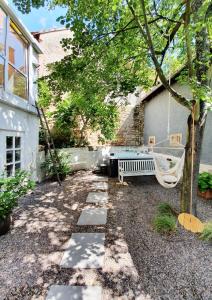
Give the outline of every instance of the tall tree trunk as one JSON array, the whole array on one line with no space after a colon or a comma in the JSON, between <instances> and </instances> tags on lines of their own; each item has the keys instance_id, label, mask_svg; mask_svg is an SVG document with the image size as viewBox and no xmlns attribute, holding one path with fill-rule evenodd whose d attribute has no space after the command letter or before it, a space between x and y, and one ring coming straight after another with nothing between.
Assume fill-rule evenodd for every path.
<instances>
[{"instance_id":1,"label":"tall tree trunk","mask_svg":"<svg viewBox=\"0 0 212 300\"><path fill-rule=\"evenodd\" d=\"M198 178L200 162L201 152L201 147L203 138L204 128L204 124L202 127L198 122L194 121L194 128L193 125L192 115L190 114L188 118L187 127L188 125L187 134L187 138L185 150L185 161L183 173L183 179L181 191L180 204L181 208L181 212L188 212L197 215L197 196ZM193 150L193 176L192 173L192 136L194 141Z\"/></svg>"},{"instance_id":2,"label":"tall tree trunk","mask_svg":"<svg viewBox=\"0 0 212 300\"><path fill-rule=\"evenodd\" d=\"M191 212L197 216L197 199L198 179L200 162L201 150L202 143L205 125L206 121L207 113L206 103L202 99L198 99L196 95L194 95L195 106L194 119L195 119L194 126L194 131L193 129L193 125L192 116L190 115L188 119L188 131L186 147L185 160L184 170L183 175L183 180L181 192L181 212ZM208 36L206 26L202 26L202 28L196 32L195 43L195 50L196 54L195 63L195 71L196 79L200 84L199 88L201 88L208 85L208 71L210 48L209 49ZM198 12L203 3L203 0L195 0L193 7L194 17L196 22L200 21ZM191 178L192 174L191 161L192 137L193 131L194 133L194 161L193 178ZM191 179L192 181L192 202L191 201ZM191 202L192 204L192 210L190 211Z\"/></svg>"}]
</instances>

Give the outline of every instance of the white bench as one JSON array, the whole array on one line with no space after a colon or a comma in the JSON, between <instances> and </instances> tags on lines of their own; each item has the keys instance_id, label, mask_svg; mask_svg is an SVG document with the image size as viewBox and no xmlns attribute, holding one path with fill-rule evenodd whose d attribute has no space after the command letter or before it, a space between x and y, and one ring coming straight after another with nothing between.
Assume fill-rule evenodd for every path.
<instances>
[{"instance_id":1,"label":"white bench","mask_svg":"<svg viewBox=\"0 0 212 300\"><path fill-rule=\"evenodd\" d=\"M119 160L118 163L118 175L119 181L123 182L123 178L129 176L134 176L151 175L155 175L155 168L153 159L138 159L136 160Z\"/></svg>"}]
</instances>

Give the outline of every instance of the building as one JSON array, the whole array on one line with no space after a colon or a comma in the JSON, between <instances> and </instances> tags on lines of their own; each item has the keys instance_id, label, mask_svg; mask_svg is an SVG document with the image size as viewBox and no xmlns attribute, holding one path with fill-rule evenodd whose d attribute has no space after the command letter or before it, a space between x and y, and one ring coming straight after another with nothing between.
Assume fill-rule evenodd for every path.
<instances>
[{"instance_id":1,"label":"building","mask_svg":"<svg viewBox=\"0 0 212 300\"><path fill-rule=\"evenodd\" d=\"M37 88L36 83L38 63L38 55L42 53L39 43L34 38L16 16L11 8L7 4L5 0L1 0L0 5L0 175L4 172L9 176L14 175L16 170L23 169L29 171L34 179L37 179L36 168L36 162L38 150L39 122L35 105L35 101L37 97Z\"/></svg>"},{"instance_id":2,"label":"building","mask_svg":"<svg viewBox=\"0 0 212 300\"><path fill-rule=\"evenodd\" d=\"M170 96L168 91L164 87L163 85L159 85L141 99L142 110L144 106L144 145L156 145L155 148L157 152L164 152L178 156L181 152L177 148L181 145L185 145L186 141L187 125L187 119L189 114L189 110L177 102ZM203 140L201 158L201 170L209 171L212 172L212 111L208 111L207 121L206 122ZM173 88L185 96L191 98L191 92L189 87L181 85L177 82L175 76L172 80ZM176 148L174 149L168 149L170 148Z\"/></svg>"},{"instance_id":3,"label":"building","mask_svg":"<svg viewBox=\"0 0 212 300\"><path fill-rule=\"evenodd\" d=\"M57 29L52 29L36 32L32 32L33 35L37 41L38 41L42 48L42 53L39 57L39 77L42 77L48 74L48 65L57 61L59 61L64 58L64 56L68 54L68 53L63 50L61 43L62 39L69 38L71 38L73 35L70 30L70 29L63 28L59 28Z\"/></svg>"}]
</instances>

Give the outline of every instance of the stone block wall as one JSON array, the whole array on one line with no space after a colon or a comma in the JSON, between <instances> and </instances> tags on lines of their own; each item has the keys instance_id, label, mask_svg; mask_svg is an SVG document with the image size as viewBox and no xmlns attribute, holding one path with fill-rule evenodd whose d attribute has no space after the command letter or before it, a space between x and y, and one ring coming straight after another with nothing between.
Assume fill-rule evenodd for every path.
<instances>
[{"instance_id":1,"label":"stone block wall","mask_svg":"<svg viewBox=\"0 0 212 300\"><path fill-rule=\"evenodd\" d=\"M143 140L144 130L144 104L140 103L139 103L134 106L132 105L128 105L120 109L120 123L119 128L117 132L115 141L112 142L112 145L127 146L139 146L143 145L144 139Z\"/></svg>"}]
</instances>

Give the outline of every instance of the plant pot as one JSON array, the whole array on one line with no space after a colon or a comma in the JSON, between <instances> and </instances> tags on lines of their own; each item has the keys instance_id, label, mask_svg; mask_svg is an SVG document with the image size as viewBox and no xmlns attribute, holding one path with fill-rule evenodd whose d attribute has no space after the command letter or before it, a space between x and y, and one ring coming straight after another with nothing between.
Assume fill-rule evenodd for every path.
<instances>
[{"instance_id":1,"label":"plant pot","mask_svg":"<svg viewBox=\"0 0 212 300\"><path fill-rule=\"evenodd\" d=\"M209 189L207 190L203 192L202 192L198 190L198 196L199 196L207 200L212 200L212 189Z\"/></svg>"},{"instance_id":2,"label":"plant pot","mask_svg":"<svg viewBox=\"0 0 212 300\"><path fill-rule=\"evenodd\" d=\"M4 219L0 219L0 236L5 234L9 231L11 223L11 215L9 215Z\"/></svg>"}]
</instances>

